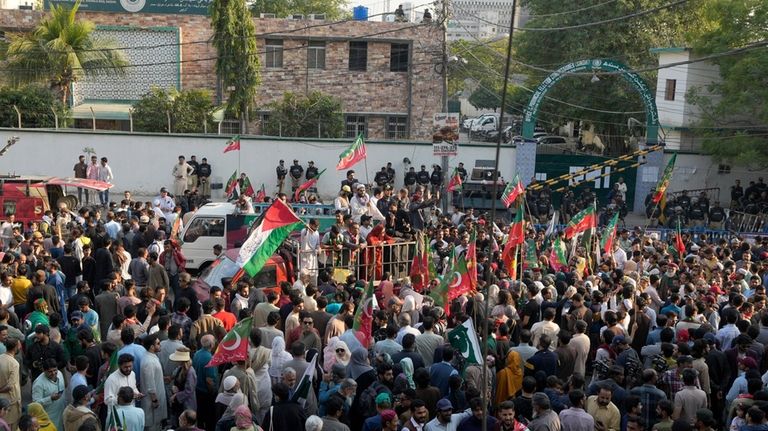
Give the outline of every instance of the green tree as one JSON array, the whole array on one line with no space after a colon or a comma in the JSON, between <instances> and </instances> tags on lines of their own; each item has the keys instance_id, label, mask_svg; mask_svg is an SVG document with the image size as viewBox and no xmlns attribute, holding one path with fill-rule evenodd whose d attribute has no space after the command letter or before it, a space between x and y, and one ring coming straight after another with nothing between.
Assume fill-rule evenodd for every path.
<instances>
[{"instance_id":1,"label":"green tree","mask_svg":"<svg viewBox=\"0 0 768 431\"><path fill-rule=\"evenodd\" d=\"M257 17L262 13L270 13L275 14L278 18L283 18L293 14L301 14L305 15L314 14L325 14L327 20L338 20L343 18L350 13L346 10L346 1L342 0L256 0L251 7L251 13Z\"/></svg>"},{"instance_id":2,"label":"green tree","mask_svg":"<svg viewBox=\"0 0 768 431\"><path fill-rule=\"evenodd\" d=\"M704 150L718 160L759 169L768 168L768 67L768 52L764 46L735 55L723 56L712 61L719 66L721 81L689 90L688 99L698 107L698 134L704 138ZM724 52L737 48L741 48L768 39L768 11L763 0L745 0L736 2L723 0L705 0L702 8L706 24L693 30L689 36L698 55L705 55Z\"/></svg>"},{"instance_id":3,"label":"green tree","mask_svg":"<svg viewBox=\"0 0 768 431\"><path fill-rule=\"evenodd\" d=\"M68 116L68 111L66 106L49 90L40 86L27 86L23 87L6 87L0 88L0 127L18 127L18 118L13 106L18 108L22 116L22 127L29 128L51 128L55 126L55 120L52 109L56 111L59 118L59 126L63 126Z\"/></svg>"},{"instance_id":4,"label":"green tree","mask_svg":"<svg viewBox=\"0 0 768 431\"><path fill-rule=\"evenodd\" d=\"M70 9L63 6L53 6L48 17L43 19L33 31L22 35L12 36L5 52L6 68L11 72L7 78L15 85L34 83L46 83L64 103L69 99L71 84L86 77L100 75L123 76L128 62L113 40L94 37L95 24L77 18L77 12L80 4L79 0Z\"/></svg>"},{"instance_id":5,"label":"green tree","mask_svg":"<svg viewBox=\"0 0 768 431\"><path fill-rule=\"evenodd\" d=\"M259 69L259 54L257 48L255 27L251 16L244 0L214 0L211 6L211 24L213 31L213 44L217 50L218 54L215 65L217 74L223 88L229 89L227 104L227 110L229 114L241 120L243 133L248 133L249 111L253 106L258 85L260 80Z\"/></svg>"},{"instance_id":6,"label":"green tree","mask_svg":"<svg viewBox=\"0 0 768 431\"><path fill-rule=\"evenodd\" d=\"M338 138L342 136L343 126L342 104L338 98L315 91L306 96L290 92L285 93L282 99L264 107L270 111L269 120L263 125L265 134L274 136L301 137Z\"/></svg>"},{"instance_id":7,"label":"green tree","mask_svg":"<svg viewBox=\"0 0 768 431\"><path fill-rule=\"evenodd\" d=\"M525 24L529 28L562 28L556 31L521 31L514 34L514 61L525 63L523 67L528 77L526 87L533 90L552 71L563 65L577 60L599 58L617 60L632 68L657 64L658 58L648 50L655 47L680 46L684 43L685 29L696 27L700 21L697 2L689 2L679 6L663 9L636 18L623 18L639 11L651 9L669 4L669 0L620 0L613 2L610 7L587 7L599 5L605 0L566 0L554 2L550 0L524 0L524 4L533 18ZM642 100L633 87L619 75L597 75L597 81L591 76L569 76L553 87L540 107L538 118L541 123L558 124L573 120L586 120L595 123L597 131L615 145L621 142L628 133L626 126L629 116L643 121L644 117ZM656 85L656 72L641 73L641 77L652 87ZM567 28L598 21L606 21L598 25ZM563 11L584 10L579 13L563 13ZM530 99L532 93L528 92L526 99Z\"/></svg>"},{"instance_id":8,"label":"green tree","mask_svg":"<svg viewBox=\"0 0 768 431\"><path fill-rule=\"evenodd\" d=\"M206 90L192 89L179 92L174 89L167 90L156 87L152 89L133 105L133 116L134 130L144 132L168 132L168 113L171 117L171 131L175 133L201 133L205 131L204 121L208 123L208 129L211 130L213 126L212 112L213 108L211 93Z\"/></svg>"},{"instance_id":9,"label":"green tree","mask_svg":"<svg viewBox=\"0 0 768 431\"><path fill-rule=\"evenodd\" d=\"M486 87L478 87L470 96L467 101L479 110L488 109L495 111L500 108L500 95L498 92L491 90Z\"/></svg>"}]
</instances>

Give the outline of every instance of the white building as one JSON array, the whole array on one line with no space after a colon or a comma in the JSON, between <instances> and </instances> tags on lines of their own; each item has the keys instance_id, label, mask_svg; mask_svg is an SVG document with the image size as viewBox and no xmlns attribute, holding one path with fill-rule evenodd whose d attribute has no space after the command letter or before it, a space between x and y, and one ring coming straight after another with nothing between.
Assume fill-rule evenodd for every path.
<instances>
[{"instance_id":1,"label":"white building","mask_svg":"<svg viewBox=\"0 0 768 431\"><path fill-rule=\"evenodd\" d=\"M451 18L448 23L448 32L447 37L449 41L494 38L508 34L509 30L510 16L512 10L513 0L456 0L451 3ZM521 6L518 0L516 10L514 27L519 28L524 26L528 19L528 11Z\"/></svg>"},{"instance_id":2,"label":"white building","mask_svg":"<svg viewBox=\"0 0 768 431\"><path fill-rule=\"evenodd\" d=\"M38 9L35 5L36 2L33 0L0 0L0 9Z\"/></svg>"},{"instance_id":3,"label":"white building","mask_svg":"<svg viewBox=\"0 0 768 431\"><path fill-rule=\"evenodd\" d=\"M702 141L697 135L695 127L701 119L701 111L697 106L687 102L689 90L697 87L697 91L706 92L706 85L720 80L719 67L708 61L702 61L694 63L677 65L665 68L659 69L656 88L656 103L659 116L659 122L663 131L660 137L664 139L668 150L677 150L699 152L702 146ZM675 48L655 48L650 51L659 55L659 66L681 63L696 59L696 55L688 48ZM709 97L713 96L708 93L704 93Z\"/></svg>"}]
</instances>

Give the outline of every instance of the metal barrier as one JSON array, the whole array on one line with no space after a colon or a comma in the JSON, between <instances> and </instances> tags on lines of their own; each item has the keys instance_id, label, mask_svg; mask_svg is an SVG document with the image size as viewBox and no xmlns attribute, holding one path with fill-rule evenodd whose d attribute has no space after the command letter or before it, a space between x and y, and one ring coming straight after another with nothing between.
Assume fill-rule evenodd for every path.
<instances>
[{"instance_id":1,"label":"metal barrier","mask_svg":"<svg viewBox=\"0 0 768 431\"><path fill-rule=\"evenodd\" d=\"M383 272L388 272L396 279L400 279L409 275L416 243L412 241L385 243L365 246L364 248L355 250L338 245L332 246L323 246L317 251L298 251L297 256L297 267L300 274L306 274L315 279L321 269L331 270L335 279L342 282L348 275L353 274L359 279L381 279Z\"/></svg>"},{"instance_id":2,"label":"metal barrier","mask_svg":"<svg viewBox=\"0 0 768 431\"><path fill-rule=\"evenodd\" d=\"M689 197L694 198L699 196L701 192L705 192L707 197L711 201L709 202L719 201L720 192L721 188L717 187L712 188L688 189L680 191L670 192L671 195L676 198L684 193L687 193Z\"/></svg>"},{"instance_id":3,"label":"metal barrier","mask_svg":"<svg viewBox=\"0 0 768 431\"><path fill-rule=\"evenodd\" d=\"M731 229L737 231L760 232L766 232L766 214L749 214L742 212L731 210L729 214L728 225Z\"/></svg>"}]
</instances>

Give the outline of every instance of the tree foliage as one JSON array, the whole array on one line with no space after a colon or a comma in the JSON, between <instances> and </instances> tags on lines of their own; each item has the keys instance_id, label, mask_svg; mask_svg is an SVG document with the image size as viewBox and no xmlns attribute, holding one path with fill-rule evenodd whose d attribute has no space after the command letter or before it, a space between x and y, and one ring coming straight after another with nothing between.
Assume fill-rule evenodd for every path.
<instances>
[{"instance_id":1,"label":"tree foliage","mask_svg":"<svg viewBox=\"0 0 768 431\"><path fill-rule=\"evenodd\" d=\"M49 16L43 19L31 33L12 36L3 57L6 62L6 67L11 71L6 78L16 85L24 85L32 83L44 83L57 93L62 102L68 101L71 84L88 76L100 75L123 76L128 62L113 40L99 38L94 36L95 25L90 22L77 19L77 12L80 4L79 0L70 9L63 6L52 6Z\"/></svg>"},{"instance_id":2,"label":"tree foliage","mask_svg":"<svg viewBox=\"0 0 768 431\"><path fill-rule=\"evenodd\" d=\"M251 13L257 17L262 13L270 13L275 14L278 18L283 18L293 14L301 14L305 15L314 14L325 14L327 20L337 20L345 18L350 13L345 10L346 4L345 0L256 0L251 6Z\"/></svg>"},{"instance_id":3,"label":"tree foliage","mask_svg":"<svg viewBox=\"0 0 768 431\"><path fill-rule=\"evenodd\" d=\"M254 103L257 88L260 80L259 69L259 55L256 42L256 30L251 16L244 0L214 0L211 6L211 24L213 31L213 44L217 50L216 71L221 82L222 88L229 89L227 104L227 110L230 115L240 118L244 126L244 131L247 132L248 114Z\"/></svg>"},{"instance_id":4,"label":"tree foliage","mask_svg":"<svg viewBox=\"0 0 768 431\"><path fill-rule=\"evenodd\" d=\"M567 0L554 2L550 0L526 0L522 3L529 8L532 18L525 25L529 28L563 28L557 31L521 31L515 34L514 59L525 64L522 68L529 77L527 87L532 90L553 71L561 66L574 61L599 58L619 61L633 69L657 64L658 58L648 50L655 47L680 46L684 41L686 28L694 27L700 19L697 2L689 2L679 6L659 10L641 17L621 19L636 12L669 4L669 0L617 0L608 7L594 7L579 13L562 13L571 10L579 10L605 2L601 0ZM599 81L593 82L592 76L571 76L564 79L550 90L538 113L539 123L560 124L572 120L586 120L595 123L597 132L619 140L628 135L625 124L629 116L645 122L644 106L639 95L623 77L616 75L598 75ZM640 75L651 88L655 87L656 73L648 72ZM574 28L566 28L598 21L607 21L603 24Z\"/></svg>"},{"instance_id":5,"label":"tree foliage","mask_svg":"<svg viewBox=\"0 0 768 431\"><path fill-rule=\"evenodd\" d=\"M152 89L133 105L133 114L134 130L144 132L159 132L164 133L168 131L168 112L171 117L171 132L176 133L203 133L205 129L204 122L208 122L208 130L212 130L213 126L212 112L213 108L211 93L206 90L194 89L184 90L180 92L174 89L167 90L156 87Z\"/></svg>"},{"instance_id":6,"label":"tree foliage","mask_svg":"<svg viewBox=\"0 0 768 431\"><path fill-rule=\"evenodd\" d=\"M22 119L22 128L51 128L55 126L55 119L52 109L56 111L59 118L59 126L63 126L68 114L67 107L49 90L40 86L27 86L23 87L6 87L0 88L0 127L18 127L18 118L13 106L17 107L21 113Z\"/></svg>"},{"instance_id":7,"label":"tree foliage","mask_svg":"<svg viewBox=\"0 0 768 431\"><path fill-rule=\"evenodd\" d=\"M498 92L489 89L485 87L478 87L470 96L468 99L469 103L473 105L477 109L481 110L490 109L494 111L500 108L500 97Z\"/></svg>"},{"instance_id":8,"label":"tree foliage","mask_svg":"<svg viewBox=\"0 0 768 431\"><path fill-rule=\"evenodd\" d=\"M263 126L266 135L293 137L338 138L342 136L343 126L342 104L340 100L332 96L315 91L306 96L290 92L285 93L282 100L271 103L264 108L270 110L269 119Z\"/></svg>"},{"instance_id":9,"label":"tree foliage","mask_svg":"<svg viewBox=\"0 0 768 431\"><path fill-rule=\"evenodd\" d=\"M688 99L699 108L697 131L704 139L704 149L719 161L724 161L759 169L768 168L768 53L765 46L736 55L720 57L713 61L720 67L721 81L689 90ZM724 0L705 0L702 8L705 20L703 25L693 30L690 36L697 54L702 55L726 52L768 39L768 8L763 0L746 0L737 2Z\"/></svg>"}]
</instances>

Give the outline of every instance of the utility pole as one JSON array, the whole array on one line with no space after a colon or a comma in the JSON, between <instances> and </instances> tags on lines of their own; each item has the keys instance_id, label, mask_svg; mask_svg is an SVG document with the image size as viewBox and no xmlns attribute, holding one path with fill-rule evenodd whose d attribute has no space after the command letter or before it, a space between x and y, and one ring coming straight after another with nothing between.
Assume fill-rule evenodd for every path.
<instances>
[{"instance_id":1,"label":"utility pole","mask_svg":"<svg viewBox=\"0 0 768 431\"><path fill-rule=\"evenodd\" d=\"M442 70L442 105L443 113L448 113L448 58L447 35L448 11L447 0L440 0L442 4ZM448 156L444 154L441 158L441 173L443 178L441 192L442 193L441 206L442 214L447 214L449 194L447 190L446 172L448 171Z\"/></svg>"},{"instance_id":2,"label":"utility pole","mask_svg":"<svg viewBox=\"0 0 768 431\"><path fill-rule=\"evenodd\" d=\"M505 108L510 71L510 64L516 8L516 0L512 0L512 5L509 28L509 32L505 64L504 76L501 99L498 129L498 139L496 145L493 177L492 196L491 222L490 226L491 232L493 236L493 225L495 222L498 190L499 170L499 163L501 144L504 139L502 135ZM487 369L485 362L488 352L488 345L487 340L489 329L488 319L486 318L483 325L483 341L482 348L483 352L482 377L483 412L482 421L482 431L487 431L488 404ZM489 304L489 300L490 296L486 294L484 304L484 316L488 316Z\"/></svg>"}]
</instances>

